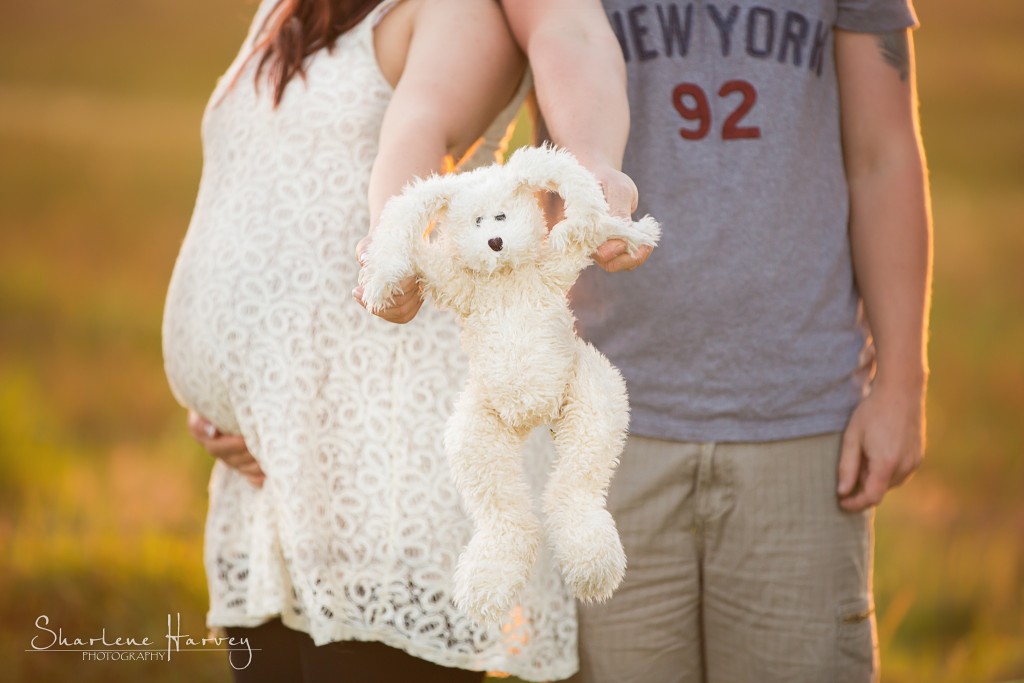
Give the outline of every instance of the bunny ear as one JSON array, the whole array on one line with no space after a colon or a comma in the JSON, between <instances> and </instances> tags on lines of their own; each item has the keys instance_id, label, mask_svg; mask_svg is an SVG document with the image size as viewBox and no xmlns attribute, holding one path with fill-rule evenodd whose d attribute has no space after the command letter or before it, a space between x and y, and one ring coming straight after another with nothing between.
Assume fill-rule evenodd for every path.
<instances>
[{"instance_id":1,"label":"bunny ear","mask_svg":"<svg viewBox=\"0 0 1024 683\"><path fill-rule=\"evenodd\" d=\"M375 312L387 307L400 291L399 284L401 280L415 273L415 252L424 241L424 234L435 219L445 211L452 198L451 179L447 176L434 176L416 181L386 203L372 237L360 275L360 283L363 288L363 301L371 311Z\"/></svg>"},{"instance_id":2,"label":"bunny ear","mask_svg":"<svg viewBox=\"0 0 1024 683\"><path fill-rule=\"evenodd\" d=\"M565 220L573 225L595 220L599 216L607 215L609 209L599 182L595 176L582 166L570 152L550 145L539 147L524 147L516 151L505 165L506 172L512 174L520 186L531 191L545 190L561 195L565 205Z\"/></svg>"}]
</instances>

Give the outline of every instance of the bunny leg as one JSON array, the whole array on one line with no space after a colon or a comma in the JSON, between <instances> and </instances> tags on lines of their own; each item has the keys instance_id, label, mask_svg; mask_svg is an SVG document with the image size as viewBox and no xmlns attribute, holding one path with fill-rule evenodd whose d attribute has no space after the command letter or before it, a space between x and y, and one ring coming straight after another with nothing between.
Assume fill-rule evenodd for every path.
<instances>
[{"instance_id":1,"label":"bunny leg","mask_svg":"<svg viewBox=\"0 0 1024 683\"><path fill-rule=\"evenodd\" d=\"M532 508L530 491L523 467L522 447L528 432L514 431L484 405L471 385L460 397L446 427L445 448L456 487L462 497L463 505L474 523L475 531L459 559L454 578L454 603L481 623L500 623L512 608L534 564L541 535L541 527Z\"/></svg>"},{"instance_id":2,"label":"bunny leg","mask_svg":"<svg viewBox=\"0 0 1024 683\"><path fill-rule=\"evenodd\" d=\"M579 341L577 367L558 421L554 427L556 462L544 493L544 509L548 536L565 582L578 599L588 603L605 601L620 583L625 571L626 559L614 521L605 506L608 486L624 445L628 423L628 404L624 382L621 376L602 354L585 342Z\"/></svg>"}]
</instances>

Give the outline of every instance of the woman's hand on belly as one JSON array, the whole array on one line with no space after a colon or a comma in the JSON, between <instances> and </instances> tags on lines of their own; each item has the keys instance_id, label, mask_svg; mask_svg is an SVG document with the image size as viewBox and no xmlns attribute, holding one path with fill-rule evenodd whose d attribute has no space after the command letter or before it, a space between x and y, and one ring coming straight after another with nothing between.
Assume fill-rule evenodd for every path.
<instances>
[{"instance_id":1,"label":"woman's hand on belly","mask_svg":"<svg viewBox=\"0 0 1024 683\"><path fill-rule=\"evenodd\" d=\"M190 433L210 454L241 474L256 488L262 488L265 479L265 475L256 460L249 452L242 436L222 434L211 422L197 412L190 410L188 416L188 429Z\"/></svg>"}]
</instances>

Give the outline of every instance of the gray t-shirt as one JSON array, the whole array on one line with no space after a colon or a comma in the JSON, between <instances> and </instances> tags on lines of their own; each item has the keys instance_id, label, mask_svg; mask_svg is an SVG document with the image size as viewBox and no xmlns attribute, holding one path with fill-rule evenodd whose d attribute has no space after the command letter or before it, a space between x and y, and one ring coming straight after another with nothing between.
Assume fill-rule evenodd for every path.
<instances>
[{"instance_id":1,"label":"gray t-shirt","mask_svg":"<svg viewBox=\"0 0 1024 683\"><path fill-rule=\"evenodd\" d=\"M631 432L676 441L766 441L841 430L861 396L871 369L871 350L853 275L848 233L848 192L841 152L833 28L879 33L911 27L916 21L909 0L759 0L668 2L605 0L604 6L626 57L633 124L623 167L640 189L639 214L652 213L663 225L663 240L648 263L633 272L610 275L593 267L584 272L572 293L580 331L618 366L627 380L632 408Z\"/></svg>"}]
</instances>

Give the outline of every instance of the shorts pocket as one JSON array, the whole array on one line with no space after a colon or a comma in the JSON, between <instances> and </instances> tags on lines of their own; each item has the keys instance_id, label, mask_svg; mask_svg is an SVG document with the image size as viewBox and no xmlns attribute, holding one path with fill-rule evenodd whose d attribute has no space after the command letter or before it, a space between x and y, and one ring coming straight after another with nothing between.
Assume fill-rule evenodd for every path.
<instances>
[{"instance_id":1,"label":"shorts pocket","mask_svg":"<svg viewBox=\"0 0 1024 683\"><path fill-rule=\"evenodd\" d=\"M874 604L871 596L863 596L839 602L836 613L836 642L833 680L837 683L875 683L878 679L878 659Z\"/></svg>"}]
</instances>

